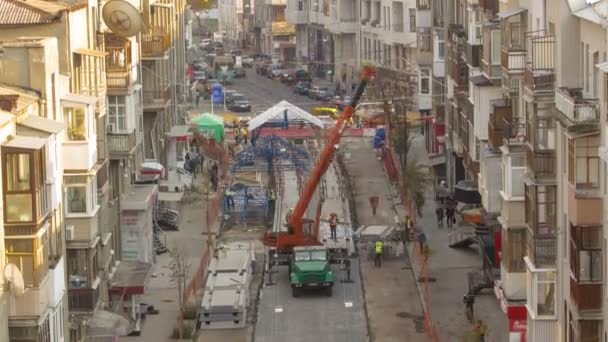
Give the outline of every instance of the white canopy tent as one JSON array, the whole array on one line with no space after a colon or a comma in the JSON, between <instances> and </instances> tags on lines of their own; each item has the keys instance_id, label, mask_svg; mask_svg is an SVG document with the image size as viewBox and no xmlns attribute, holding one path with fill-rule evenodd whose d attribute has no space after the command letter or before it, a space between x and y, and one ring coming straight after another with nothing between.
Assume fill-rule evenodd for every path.
<instances>
[{"instance_id":1,"label":"white canopy tent","mask_svg":"<svg viewBox=\"0 0 608 342\"><path fill-rule=\"evenodd\" d=\"M286 101L282 101L250 120L248 126L250 131L251 131L267 123L275 124L282 124L286 122L303 122L311 124L320 128L324 127L323 122L318 118L298 107Z\"/></svg>"}]
</instances>

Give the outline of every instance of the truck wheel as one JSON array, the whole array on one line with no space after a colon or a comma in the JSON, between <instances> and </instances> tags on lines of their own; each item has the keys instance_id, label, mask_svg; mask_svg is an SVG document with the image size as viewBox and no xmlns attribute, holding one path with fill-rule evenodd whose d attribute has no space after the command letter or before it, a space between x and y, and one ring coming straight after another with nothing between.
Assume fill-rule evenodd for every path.
<instances>
[{"instance_id":1,"label":"truck wheel","mask_svg":"<svg viewBox=\"0 0 608 342\"><path fill-rule=\"evenodd\" d=\"M333 293L333 287L328 287L326 288L325 289L325 294L327 297L331 297Z\"/></svg>"},{"instance_id":2,"label":"truck wheel","mask_svg":"<svg viewBox=\"0 0 608 342\"><path fill-rule=\"evenodd\" d=\"M293 287L292 290L292 296L297 298L298 297L300 296L300 292L298 288Z\"/></svg>"}]
</instances>

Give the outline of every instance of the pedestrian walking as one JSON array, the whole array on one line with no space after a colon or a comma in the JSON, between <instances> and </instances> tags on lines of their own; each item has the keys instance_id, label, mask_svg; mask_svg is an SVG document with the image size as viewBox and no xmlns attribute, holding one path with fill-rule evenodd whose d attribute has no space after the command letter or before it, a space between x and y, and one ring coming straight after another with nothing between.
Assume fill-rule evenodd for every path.
<instances>
[{"instance_id":1,"label":"pedestrian walking","mask_svg":"<svg viewBox=\"0 0 608 342\"><path fill-rule=\"evenodd\" d=\"M463 300L465 304L465 314L469 323L473 323L474 319L474 303L475 299L474 295L470 294L465 294Z\"/></svg>"},{"instance_id":2,"label":"pedestrian walking","mask_svg":"<svg viewBox=\"0 0 608 342\"><path fill-rule=\"evenodd\" d=\"M234 132L234 137L236 145L239 145L240 141L240 129L235 120L234 123L233 134Z\"/></svg>"},{"instance_id":3,"label":"pedestrian walking","mask_svg":"<svg viewBox=\"0 0 608 342\"><path fill-rule=\"evenodd\" d=\"M418 234L417 238L419 245L421 254L424 250L424 245L426 244L427 238L423 230L421 229Z\"/></svg>"},{"instance_id":4,"label":"pedestrian walking","mask_svg":"<svg viewBox=\"0 0 608 342\"><path fill-rule=\"evenodd\" d=\"M405 244L406 241L413 240L413 235L409 235L413 233L412 232L413 224L411 219L409 215L406 215L404 222L404 234L403 243Z\"/></svg>"},{"instance_id":5,"label":"pedestrian walking","mask_svg":"<svg viewBox=\"0 0 608 342\"><path fill-rule=\"evenodd\" d=\"M377 208L379 204L379 197L377 196L372 196L368 198L372 209L373 216L375 216L377 211Z\"/></svg>"},{"instance_id":6,"label":"pedestrian walking","mask_svg":"<svg viewBox=\"0 0 608 342\"><path fill-rule=\"evenodd\" d=\"M331 239L335 241L337 240L337 231L336 233L338 221L337 214L333 213L331 213L330 216L329 223Z\"/></svg>"},{"instance_id":7,"label":"pedestrian walking","mask_svg":"<svg viewBox=\"0 0 608 342\"><path fill-rule=\"evenodd\" d=\"M375 243L375 256L374 263L376 267L381 268L381 263L383 251L383 241L381 240L377 240Z\"/></svg>"},{"instance_id":8,"label":"pedestrian walking","mask_svg":"<svg viewBox=\"0 0 608 342\"><path fill-rule=\"evenodd\" d=\"M446 219L448 228L452 228L456 221L455 216L455 209L451 206L446 209Z\"/></svg>"},{"instance_id":9,"label":"pedestrian walking","mask_svg":"<svg viewBox=\"0 0 608 342\"><path fill-rule=\"evenodd\" d=\"M441 227L443 226L443 222L444 210L441 206L438 206L435 211L436 213L438 224L439 227Z\"/></svg>"},{"instance_id":10,"label":"pedestrian walking","mask_svg":"<svg viewBox=\"0 0 608 342\"><path fill-rule=\"evenodd\" d=\"M274 189L270 189L269 192L268 196L269 198L269 212L272 216L273 214L275 209L276 197Z\"/></svg>"}]
</instances>

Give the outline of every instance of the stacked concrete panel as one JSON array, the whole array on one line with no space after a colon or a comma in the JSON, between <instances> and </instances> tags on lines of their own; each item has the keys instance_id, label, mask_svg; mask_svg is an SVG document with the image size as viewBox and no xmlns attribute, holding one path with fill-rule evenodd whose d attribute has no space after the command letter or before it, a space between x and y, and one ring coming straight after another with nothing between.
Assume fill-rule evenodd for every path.
<instances>
[{"instance_id":1,"label":"stacked concrete panel","mask_svg":"<svg viewBox=\"0 0 608 342\"><path fill-rule=\"evenodd\" d=\"M234 243L216 249L214 256L209 266L199 318L202 329L217 329L240 328L245 326L249 301L249 290L251 279L252 262L255 258L250 244Z\"/></svg>"}]
</instances>

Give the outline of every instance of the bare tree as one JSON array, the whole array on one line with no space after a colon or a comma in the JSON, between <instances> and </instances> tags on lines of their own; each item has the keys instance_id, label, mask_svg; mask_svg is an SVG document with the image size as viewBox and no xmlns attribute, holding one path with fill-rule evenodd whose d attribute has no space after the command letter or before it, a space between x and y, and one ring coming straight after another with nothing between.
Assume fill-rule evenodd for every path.
<instances>
[{"instance_id":1,"label":"bare tree","mask_svg":"<svg viewBox=\"0 0 608 342\"><path fill-rule=\"evenodd\" d=\"M170 253L171 258L170 267L172 272L171 275L171 280L174 285L177 285L179 298L178 303L180 311L183 311L185 303L185 292L187 284L191 269L191 265L188 261L182 250L177 248L173 248Z\"/></svg>"}]
</instances>

